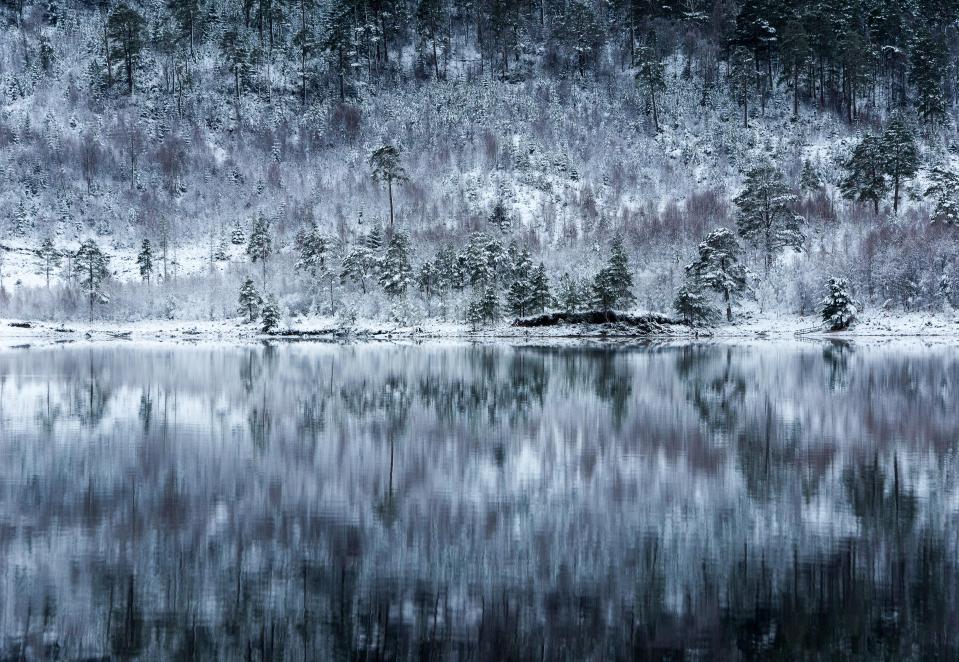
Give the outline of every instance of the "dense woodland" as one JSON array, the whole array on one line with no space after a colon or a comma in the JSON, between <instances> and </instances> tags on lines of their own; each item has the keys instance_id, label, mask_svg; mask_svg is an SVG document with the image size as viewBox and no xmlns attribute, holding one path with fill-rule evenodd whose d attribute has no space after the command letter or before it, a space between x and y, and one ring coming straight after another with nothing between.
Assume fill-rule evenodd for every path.
<instances>
[{"instance_id":1,"label":"dense woodland","mask_svg":"<svg viewBox=\"0 0 959 662\"><path fill-rule=\"evenodd\" d=\"M600 2L381 0L109 3L3 0L0 73L0 316L137 318L245 318L269 328L307 315L332 316L348 324L360 317L414 323L429 318L484 324L550 309L665 309L696 323L734 321L761 312L816 313L825 294L862 306L914 311L949 309L959 302L956 224L959 214L956 2Z\"/></svg>"}]
</instances>

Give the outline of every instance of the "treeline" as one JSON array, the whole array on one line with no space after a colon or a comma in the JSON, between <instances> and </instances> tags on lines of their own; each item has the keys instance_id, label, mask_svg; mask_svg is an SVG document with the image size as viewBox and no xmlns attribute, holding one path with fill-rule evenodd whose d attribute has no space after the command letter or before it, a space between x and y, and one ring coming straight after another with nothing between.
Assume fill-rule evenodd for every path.
<instances>
[{"instance_id":1,"label":"treeline","mask_svg":"<svg viewBox=\"0 0 959 662\"><path fill-rule=\"evenodd\" d=\"M482 0L464 3L445 0L246 0L239 2L166 0L162 3L59 3L54 0L3 0L8 19L33 38L26 47L45 71L51 65L57 25L92 13L99 27L89 40L89 86L98 93L131 94L148 82L175 98L177 105L214 87L233 98L238 123L242 122L243 97L298 99L304 106L333 95L343 101L367 90L393 86L409 79L491 76L516 81L544 72L557 75L598 77L629 68L648 95L650 110L658 128L657 95L669 80L663 74L666 58L680 57L685 78L698 77L702 83L702 104L708 105L718 86L725 85L741 104L746 122L751 104L762 109L779 85L790 91L796 113L801 103L835 111L852 121L903 108L914 110L926 123L940 122L955 103L956 22L959 6L955 0L843 0L839 2L758 0L724 3L695 0L676 4L631 0L549 2L545 0ZM213 58L222 75L213 82L198 75L202 58Z\"/></svg>"}]
</instances>

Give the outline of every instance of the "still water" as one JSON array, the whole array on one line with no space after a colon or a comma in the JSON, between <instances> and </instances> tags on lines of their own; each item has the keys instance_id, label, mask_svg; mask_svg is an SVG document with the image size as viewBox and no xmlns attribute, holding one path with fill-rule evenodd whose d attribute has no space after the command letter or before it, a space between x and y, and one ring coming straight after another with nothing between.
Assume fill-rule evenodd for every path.
<instances>
[{"instance_id":1,"label":"still water","mask_svg":"<svg viewBox=\"0 0 959 662\"><path fill-rule=\"evenodd\" d=\"M113 344L0 351L0 659L198 659L245 660L434 659L510 660L895 658L924 659L959 656L959 348L896 345L865 347L828 343L566 348L372 344L301 344L246 347Z\"/></svg>"}]
</instances>

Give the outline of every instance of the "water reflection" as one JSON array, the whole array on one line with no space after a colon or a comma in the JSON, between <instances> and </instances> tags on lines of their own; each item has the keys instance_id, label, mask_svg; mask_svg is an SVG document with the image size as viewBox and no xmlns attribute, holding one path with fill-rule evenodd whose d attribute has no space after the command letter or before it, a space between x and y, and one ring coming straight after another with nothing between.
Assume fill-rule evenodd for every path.
<instances>
[{"instance_id":1,"label":"water reflection","mask_svg":"<svg viewBox=\"0 0 959 662\"><path fill-rule=\"evenodd\" d=\"M7 351L0 360L0 658L235 659L615 659L691 657L710 659L829 657L920 659L959 656L957 613L958 416L959 352L946 348L868 348L829 344L566 349L545 347L316 345L234 348L113 345Z\"/></svg>"}]
</instances>

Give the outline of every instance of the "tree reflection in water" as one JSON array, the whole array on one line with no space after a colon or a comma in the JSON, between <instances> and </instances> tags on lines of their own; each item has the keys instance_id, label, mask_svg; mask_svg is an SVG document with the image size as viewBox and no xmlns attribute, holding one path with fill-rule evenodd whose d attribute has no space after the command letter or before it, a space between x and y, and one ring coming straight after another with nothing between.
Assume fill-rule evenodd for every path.
<instances>
[{"instance_id":1,"label":"tree reflection in water","mask_svg":"<svg viewBox=\"0 0 959 662\"><path fill-rule=\"evenodd\" d=\"M235 659L622 659L697 656L709 659L834 657L916 659L959 656L957 609L957 353L951 349L796 345L559 348L452 345L292 345L243 348L203 346L171 348L106 345L0 353L0 658Z\"/></svg>"}]
</instances>

